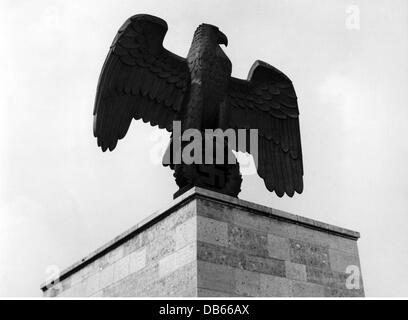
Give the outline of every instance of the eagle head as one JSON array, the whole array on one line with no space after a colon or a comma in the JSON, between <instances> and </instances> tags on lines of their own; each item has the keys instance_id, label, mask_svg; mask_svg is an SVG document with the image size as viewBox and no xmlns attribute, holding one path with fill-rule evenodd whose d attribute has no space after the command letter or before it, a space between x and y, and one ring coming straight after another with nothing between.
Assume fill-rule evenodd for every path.
<instances>
[{"instance_id":1,"label":"eagle head","mask_svg":"<svg viewBox=\"0 0 408 320\"><path fill-rule=\"evenodd\" d=\"M202 23L199 27L196 32L201 32L208 36L214 41L218 44L224 44L226 47L228 44L228 40L226 36L223 32L220 31L218 27L210 24Z\"/></svg>"}]
</instances>

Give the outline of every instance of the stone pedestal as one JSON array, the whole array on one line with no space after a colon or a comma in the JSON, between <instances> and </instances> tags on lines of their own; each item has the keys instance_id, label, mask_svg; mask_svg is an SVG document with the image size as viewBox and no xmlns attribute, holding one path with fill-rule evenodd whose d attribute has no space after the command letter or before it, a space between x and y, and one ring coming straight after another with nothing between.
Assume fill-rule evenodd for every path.
<instances>
[{"instance_id":1,"label":"stone pedestal","mask_svg":"<svg viewBox=\"0 0 408 320\"><path fill-rule=\"evenodd\" d=\"M269 297L364 296L357 245L359 233L202 189L194 188L174 200L166 209L156 213L64 271L54 283L44 284L41 288L45 297L86 296L169 296L174 297L193 296L246 296Z\"/></svg>"}]
</instances>

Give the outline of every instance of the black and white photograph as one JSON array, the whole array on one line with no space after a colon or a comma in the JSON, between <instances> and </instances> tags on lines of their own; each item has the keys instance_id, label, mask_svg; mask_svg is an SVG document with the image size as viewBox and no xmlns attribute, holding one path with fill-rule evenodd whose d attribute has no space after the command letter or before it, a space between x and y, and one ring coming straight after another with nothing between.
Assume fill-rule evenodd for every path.
<instances>
[{"instance_id":1,"label":"black and white photograph","mask_svg":"<svg viewBox=\"0 0 408 320\"><path fill-rule=\"evenodd\" d=\"M118 0L17 0L2 0L0 6L1 61L0 86L0 300L95 300L118 299L161 302L151 310L159 319L222 316L250 316L253 300L332 300L405 299L408 295L408 110L408 2L404 0ZM212 303L190 306L204 298Z\"/></svg>"}]
</instances>

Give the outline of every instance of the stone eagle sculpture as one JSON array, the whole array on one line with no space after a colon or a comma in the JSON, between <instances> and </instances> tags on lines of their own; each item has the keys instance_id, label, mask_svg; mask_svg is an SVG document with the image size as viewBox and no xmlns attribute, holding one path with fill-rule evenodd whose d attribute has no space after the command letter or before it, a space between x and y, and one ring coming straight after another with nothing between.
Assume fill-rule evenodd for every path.
<instances>
[{"instance_id":1,"label":"stone eagle sculpture","mask_svg":"<svg viewBox=\"0 0 408 320\"><path fill-rule=\"evenodd\" d=\"M283 73L265 62L256 61L251 68L247 80L231 77L232 64L219 45L227 45L227 37L215 26L203 23L196 29L187 58L180 57L164 48L163 41L168 28L165 21L157 17L142 14L133 16L124 23L114 39L102 69L97 88L94 111L94 135L103 151L115 149L118 141L126 135L132 119L140 119L153 125L173 132L173 121L180 121L182 130L193 128L200 130L219 128L223 130L230 129L258 129L257 172L263 179L267 189L281 197L286 193L290 197L303 191L303 170L297 99L291 80ZM239 170L239 165L226 165L206 164L191 170L191 164L169 165L175 172L176 181L181 190L195 185L205 187L234 196L238 196L242 179ZM251 146L245 146L246 150L236 147L226 147L226 152L234 151L248 151L252 153Z\"/></svg>"}]
</instances>

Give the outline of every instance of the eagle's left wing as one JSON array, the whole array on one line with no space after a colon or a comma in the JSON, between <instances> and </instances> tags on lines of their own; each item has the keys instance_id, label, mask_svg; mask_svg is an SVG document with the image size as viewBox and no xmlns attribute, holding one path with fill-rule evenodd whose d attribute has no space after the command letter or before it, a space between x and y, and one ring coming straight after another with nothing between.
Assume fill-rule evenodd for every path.
<instances>
[{"instance_id":1,"label":"eagle's left wing","mask_svg":"<svg viewBox=\"0 0 408 320\"><path fill-rule=\"evenodd\" d=\"M252 67L246 80L231 78L226 100L228 113L226 128L241 129L258 129L258 150L250 149L241 151L257 152L258 159L257 168L258 174L263 178L268 191L274 191L280 198L285 193L291 197L296 192L301 193L303 189L303 169L300 136L297 99L293 85L289 78L277 69L261 61L256 61Z\"/></svg>"},{"instance_id":2,"label":"eagle's left wing","mask_svg":"<svg viewBox=\"0 0 408 320\"><path fill-rule=\"evenodd\" d=\"M163 40L167 30L167 25L164 20L150 15L136 15L127 20L118 32L112 44L101 73L99 80L95 102L94 115L94 134L97 138L97 142L103 151L112 150L116 147L117 141L125 136L133 118L140 119L151 124L172 131L172 123L180 114L189 84L189 70L186 60L170 52L163 47Z\"/></svg>"}]
</instances>

